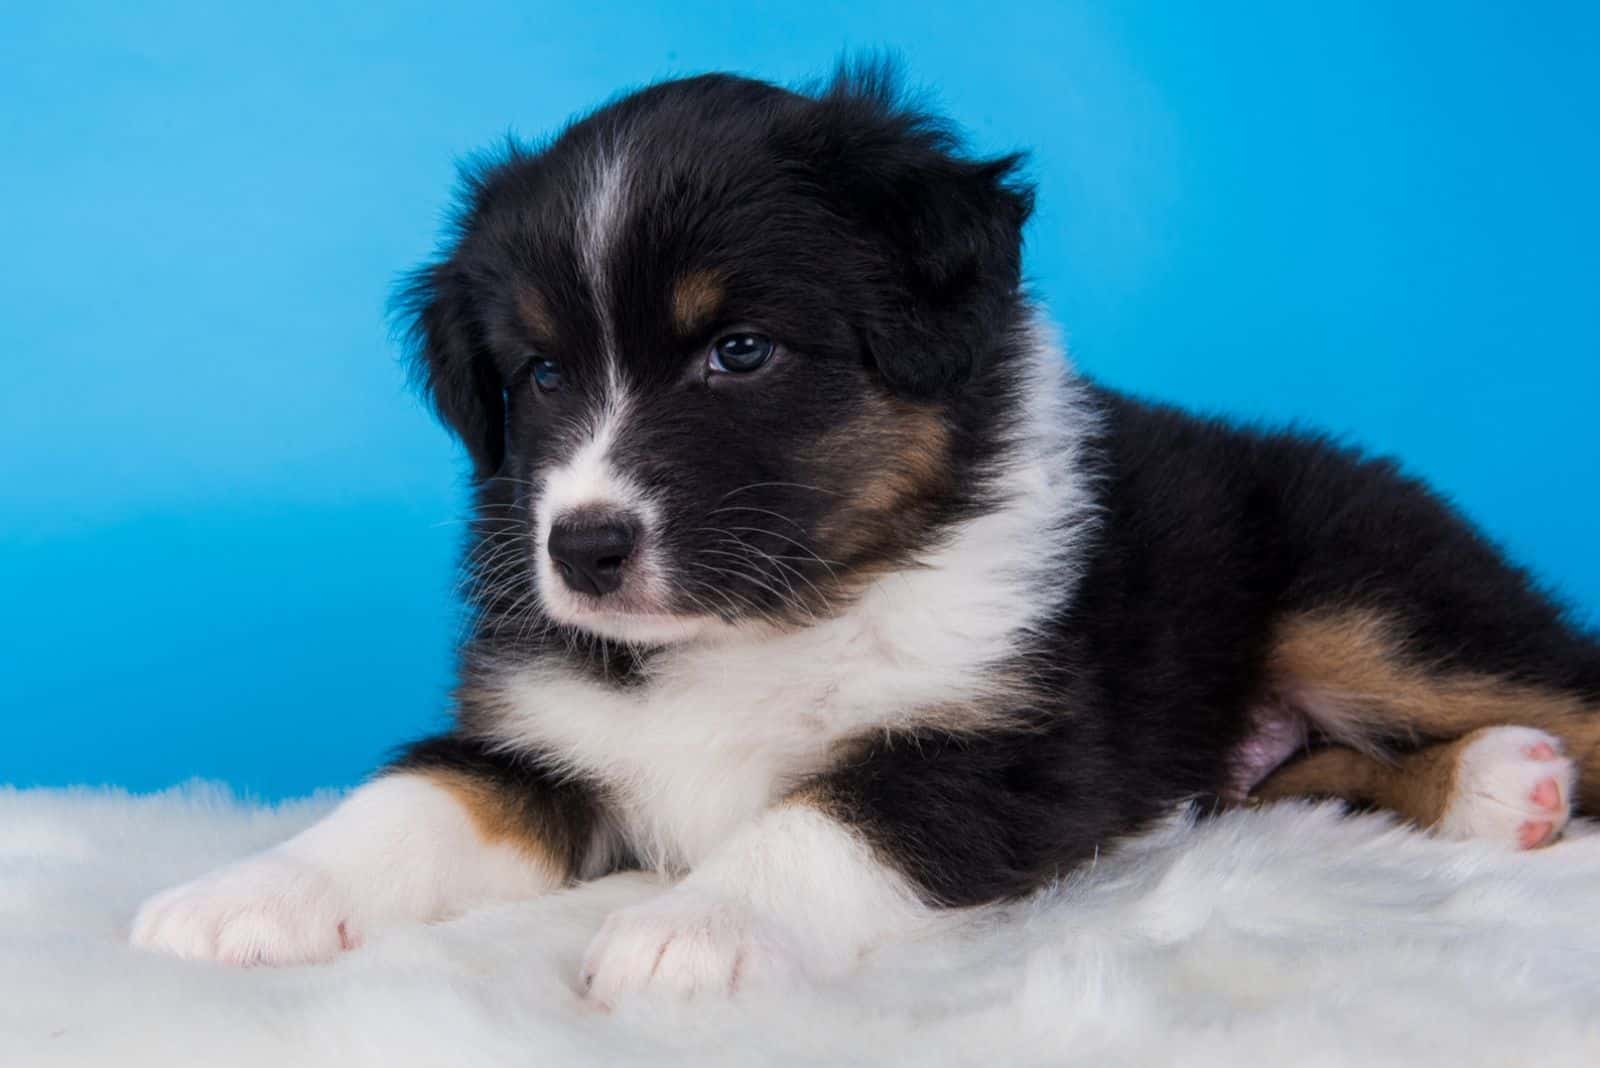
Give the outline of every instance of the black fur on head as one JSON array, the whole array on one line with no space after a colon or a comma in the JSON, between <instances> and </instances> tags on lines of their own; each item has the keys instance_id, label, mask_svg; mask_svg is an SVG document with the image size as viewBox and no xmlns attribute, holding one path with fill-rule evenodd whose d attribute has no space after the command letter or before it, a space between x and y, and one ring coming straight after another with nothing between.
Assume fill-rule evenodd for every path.
<instances>
[{"instance_id":1,"label":"black fur on head","mask_svg":"<svg viewBox=\"0 0 1600 1068\"><path fill-rule=\"evenodd\" d=\"M881 377L892 388L914 397L934 397L965 382L992 347L994 324L1010 315L1020 283L1022 228L1032 211L1033 189L1017 177L1020 153L980 161L963 157L959 136L945 119L907 103L892 64L879 60L842 65L832 79L805 96L719 74L665 83L615 103L574 127L581 130L640 107L640 97L716 95L763 98L773 162L806 181L826 201L839 226L863 236L855 242L859 262L850 279L871 291L855 326ZM486 348L483 312L474 299L474 286L485 280L466 246L495 198L517 195L511 171L541 154L512 141L502 151L467 160L443 257L410 274L393 305L411 343L415 378L443 420L467 447L479 480L497 471L504 456L504 384Z\"/></svg>"},{"instance_id":2,"label":"black fur on head","mask_svg":"<svg viewBox=\"0 0 1600 1068\"><path fill-rule=\"evenodd\" d=\"M414 350L413 375L441 419L462 440L473 462L476 479L485 479L499 469L504 459L504 383L488 352L470 295L471 281L459 267L448 260L422 269L415 273L398 300L410 322L408 331Z\"/></svg>"},{"instance_id":3,"label":"black fur on head","mask_svg":"<svg viewBox=\"0 0 1600 1068\"><path fill-rule=\"evenodd\" d=\"M866 342L883 377L893 387L915 396L933 396L965 382L993 344L993 325L1011 309L1020 283L1022 228L1032 211L1033 191L1016 178L1020 153L983 161L962 158L959 138L949 124L928 112L904 105L892 67L879 63L842 69L817 99L814 124L795 129L797 155L812 162L822 187L831 193L845 224L883 237L879 306L893 313L863 324Z\"/></svg>"},{"instance_id":4,"label":"black fur on head","mask_svg":"<svg viewBox=\"0 0 1600 1068\"><path fill-rule=\"evenodd\" d=\"M948 124L904 100L884 63L845 66L831 81L803 94L724 74L661 83L619 98L536 148L513 144L466 167L457 220L440 257L412 275L396 304L414 340L416 378L473 458L483 536L474 558L504 564L503 541L533 535L531 571L481 584L478 607L492 617L507 603L552 607L540 542L551 528L551 480L603 436L606 462L651 519L652 611L714 613L726 621L842 602L841 586L901 562L973 507L1014 407L1018 383L1006 357L1021 343L1020 237L1032 194L1016 175L1019 158L968 159ZM734 328L754 328L778 341L785 355L760 375L707 374L707 353ZM559 391L533 389L533 368L559 363Z\"/></svg>"}]
</instances>

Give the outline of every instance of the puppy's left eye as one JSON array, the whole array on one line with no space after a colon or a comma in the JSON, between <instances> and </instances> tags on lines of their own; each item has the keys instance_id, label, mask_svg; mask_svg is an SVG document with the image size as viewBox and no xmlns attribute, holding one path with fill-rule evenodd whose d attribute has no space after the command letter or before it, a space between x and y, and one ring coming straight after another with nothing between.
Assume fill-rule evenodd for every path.
<instances>
[{"instance_id":1,"label":"puppy's left eye","mask_svg":"<svg viewBox=\"0 0 1600 1068\"><path fill-rule=\"evenodd\" d=\"M713 371L736 373L748 373L761 367L773 357L777 347L773 339L765 335L752 332L738 332L722 336L713 343L709 359L709 365Z\"/></svg>"}]
</instances>

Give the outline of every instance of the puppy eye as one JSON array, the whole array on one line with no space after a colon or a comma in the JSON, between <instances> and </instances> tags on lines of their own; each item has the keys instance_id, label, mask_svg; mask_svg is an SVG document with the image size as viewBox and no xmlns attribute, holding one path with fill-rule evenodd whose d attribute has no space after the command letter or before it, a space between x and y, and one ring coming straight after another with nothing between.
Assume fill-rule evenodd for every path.
<instances>
[{"instance_id":1,"label":"puppy eye","mask_svg":"<svg viewBox=\"0 0 1600 1068\"><path fill-rule=\"evenodd\" d=\"M714 371L736 373L747 373L758 369L770 360L776 351L776 343L768 336L752 332L737 332L720 337L713 344L709 360L710 368Z\"/></svg>"},{"instance_id":2,"label":"puppy eye","mask_svg":"<svg viewBox=\"0 0 1600 1068\"><path fill-rule=\"evenodd\" d=\"M558 391L562 385L562 378L559 366L555 361L544 357L535 357L530 364L531 376L536 386L540 391L548 393Z\"/></svg>"}]
</instances>

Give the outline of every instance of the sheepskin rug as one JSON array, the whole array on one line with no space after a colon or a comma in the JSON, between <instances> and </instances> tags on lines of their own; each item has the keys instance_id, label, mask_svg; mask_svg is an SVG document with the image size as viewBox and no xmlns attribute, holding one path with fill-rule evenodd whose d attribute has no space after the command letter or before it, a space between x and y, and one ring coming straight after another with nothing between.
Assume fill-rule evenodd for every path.
<instances>
[{"instance_id":1,"label":"sheepskin rug","mask_svg":"<svg viewBox=\"0 0 1600 1068\"><path fill-rule=\"evenodd\" d=\"M239 970L148 956L126 948L125 931L137 903L151 892L282 839L326 811L332 796L269 807L241 802L219 787L194 785L150 797L107 791L0 791L0 1065L284 1066L785 1064L1314 1065L1600 1065L1600 833L1580 824L1558 845L1534 854L1429 840L1377 816L1345 817L1333 806L1287 805L1195 823L1184 814L1022 907L946 919L916 942L876 952L856 977L828 988L685 1003L625 999L607 1014L580 1002L572 984L586 941L608 911L656 889L647 876L620 876L532 903L486 909L443 924L390 931L328 967Z\"/></svg>"}]
</instances>

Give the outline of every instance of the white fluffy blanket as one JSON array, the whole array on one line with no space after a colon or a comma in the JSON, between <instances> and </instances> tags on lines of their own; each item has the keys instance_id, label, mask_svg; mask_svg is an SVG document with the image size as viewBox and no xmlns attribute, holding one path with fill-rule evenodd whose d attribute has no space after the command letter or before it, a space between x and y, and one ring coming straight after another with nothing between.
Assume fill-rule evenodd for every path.
<instances>
[{"instance_id":1,"label":"white fluffy blanket","mask_svg":"<svg viewBox=\"0 0 1600 1068\"><path fill-rule=\"evenodd\" d=\"M0 1064L309 1066L842 1063L1317 1065L1600 1065L1600 835L1581 825L1561 844L1533 855L1428 840L1376 817L1342 818L1333 807L1292 806L1238 813L1195 827L1180 819L1023 908L954 922L914 944L876 953L859 976L831 989L685 1005L624 1000L610 1015L588 1010L572 989L579 956L606 911L653 890L645 877L618 877L534 903L485 910L450 923L388 932L329 967L239 971L142 955L124 947L125 925L145 894L283 838L327 808L329 797L268 808L238 802L219 787L195 786L151 797L92 791L0 791Z\"/></svg>"}]
</instances>

